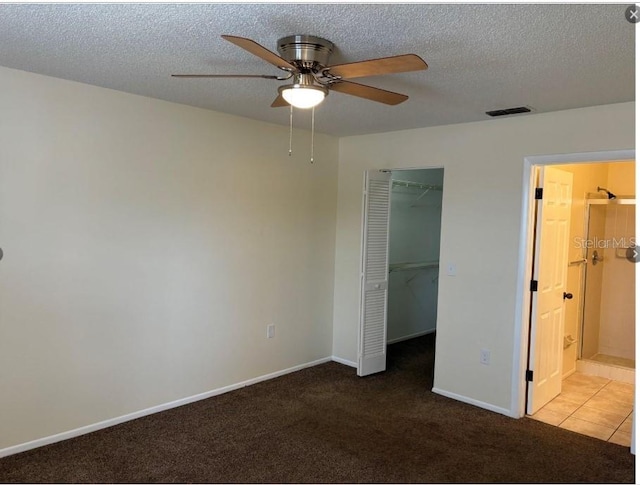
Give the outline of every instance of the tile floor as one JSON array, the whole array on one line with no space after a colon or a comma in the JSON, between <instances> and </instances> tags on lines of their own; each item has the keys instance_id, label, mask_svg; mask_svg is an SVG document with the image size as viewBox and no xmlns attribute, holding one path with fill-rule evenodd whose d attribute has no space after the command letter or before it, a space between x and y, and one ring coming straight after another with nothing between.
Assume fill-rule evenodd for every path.
<instances>
[{"instance_id":1,"label":"tile floor","mask_svg":"<svg viewBox=\"0 0 640 485\"><path fill-rule=\"evenodd\" d=\"M621 445L629 447L631 442L631 414L633 410L634 394L634 385L616 381L605 378L575 373L563 380L561 393L536 413L529 417L543 422L582 434Z\"/></svg>"}]
</instances>

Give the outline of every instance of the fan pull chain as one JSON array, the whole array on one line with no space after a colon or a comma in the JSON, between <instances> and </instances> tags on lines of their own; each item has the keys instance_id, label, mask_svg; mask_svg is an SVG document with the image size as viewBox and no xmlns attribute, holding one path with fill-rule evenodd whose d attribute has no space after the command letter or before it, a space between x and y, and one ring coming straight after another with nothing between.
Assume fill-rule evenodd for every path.
<instances>
[{"instance_id":1,"label":"fan pull chain","mask_svg":"<svg viewBox=\"0 0 640 485\"><path fill-rule=\"evenodd\" d=\"M289 150L288 155L291 156L292 152L292 136L293 116L293 105L290 105L290 121L289 146Z\"/></svg>"},{"instance_id":2,"label":"fan pull chain","mask_svg":"<svg viewBox=\"0 0 640 485\"><path fill-rule=\"evenodd\" d=\"M315 118L315 107L316 106L312 107L312 114L311 135L311 164L315 163L314 162L314 138Z\"/></svg>"}]
</instances>

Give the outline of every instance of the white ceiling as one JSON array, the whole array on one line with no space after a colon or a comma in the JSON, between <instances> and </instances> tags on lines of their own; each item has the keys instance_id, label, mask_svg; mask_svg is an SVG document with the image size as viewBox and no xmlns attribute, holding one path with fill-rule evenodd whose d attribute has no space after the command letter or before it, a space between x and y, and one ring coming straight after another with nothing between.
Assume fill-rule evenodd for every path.
<instances>
[{"instance_id":1,"label":"white ceiling","mask_svg":"<svg viewBox=\"0 0 640 485\"><path fill-rule=\"evenodd\" d=\"M424 71L359 79L355 81L410 95L407 102L393 107L333 92L316 111L316 130L339 136L390 131L487 119L484 111L526 105L543 112L635 100L635 26L624 19L626 5L570 4L469 4L230 4L0 4L0 65L285 125L289 124L288 108L270 108L280 82L260 79L173 79L171 73L226 73L281 74L278 69L219 37L222 33L250 38L276 52L276 39L293 34L309 34L326 38L336 45L331 64L409 53L419 54L430 66ZM310 113L296 110L294 121L297 127L309 127Z\"/></svg>"}]
</instances>

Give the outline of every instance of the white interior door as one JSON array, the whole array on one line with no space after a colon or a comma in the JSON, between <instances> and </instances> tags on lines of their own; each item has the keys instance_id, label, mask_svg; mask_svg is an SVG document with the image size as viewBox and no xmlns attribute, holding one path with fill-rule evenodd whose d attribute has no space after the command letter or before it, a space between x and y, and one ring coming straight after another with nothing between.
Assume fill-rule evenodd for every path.
<instances>
[{"instance_id":1,"label":"white interior door","mask_svg":"<svg viewBox=\"0 0 640 485\"><path fill-rule=\"evenodd\" d=\"M527 404L527 414L533 414L561 392L562 380L562 363L565 305L564 306L567 274L573 174L547 166L540 170L540 181L539 185L542 189L542 198L538 203L533 278L537 283L537 291L532 292L532 310L530 341L529 370L534 372L529 377Z\"/></svg>"},{"instance_id":2,"label":"white interior door","mask_svg":"<svg viewBox=\"0 0 640 485\"><path fill-rule=\"evenodd\" d=\"M365 175L364 202L364 217L362 247L360 327L357 375L363 376L386 370L386 332L388 288L389 219L390 213L391 172L367 171Z\"/></svg>"}]
</instances>

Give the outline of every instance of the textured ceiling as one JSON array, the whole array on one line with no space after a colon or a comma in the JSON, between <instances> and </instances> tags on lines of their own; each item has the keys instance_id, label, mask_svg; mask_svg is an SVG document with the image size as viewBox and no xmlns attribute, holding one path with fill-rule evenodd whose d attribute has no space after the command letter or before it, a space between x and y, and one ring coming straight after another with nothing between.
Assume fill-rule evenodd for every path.
<instances>
[{"instance_id":1,"label":"textured ceiling","mask_svg":"<svg viewBox=\"0 0 640 485\"><path fill-rule=\"evenodd\" d=\"M316 111L316 130L339 136L390 131L487 119L486 110L528 105L541 112L635 100L635 27L624 19L626 5L602 4L488 4L257 4L225 4L0 4L0 65L285 125L288 121L288 108L270 108L280 82L261 79L173 79L171 73L227 73L280 74L278 69L219 37L224 34L248 37L276 52L276 39L293 34L311 34L331 40L336 47L331 64L416 52L430 65L427 71L363 78L355 81L409 95L409 100L399 106L389 106L333 92ZM308 127L311 119L308 111L295 111L295 126Z\"/></svg>"}]
</instances>

